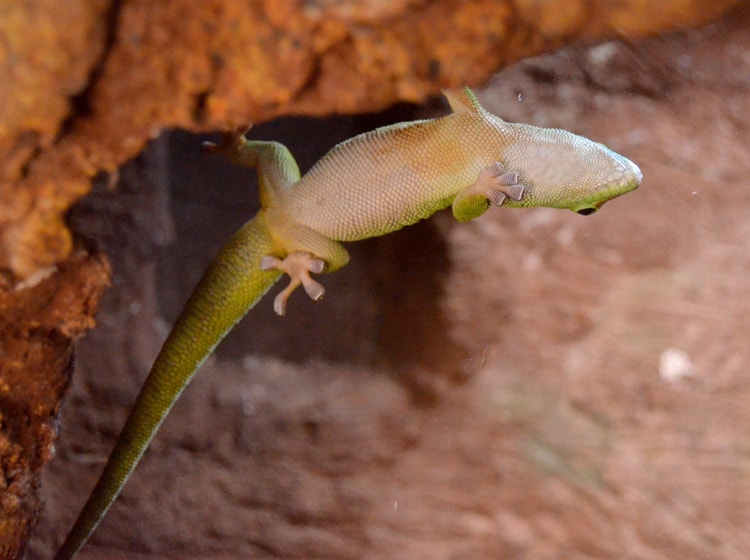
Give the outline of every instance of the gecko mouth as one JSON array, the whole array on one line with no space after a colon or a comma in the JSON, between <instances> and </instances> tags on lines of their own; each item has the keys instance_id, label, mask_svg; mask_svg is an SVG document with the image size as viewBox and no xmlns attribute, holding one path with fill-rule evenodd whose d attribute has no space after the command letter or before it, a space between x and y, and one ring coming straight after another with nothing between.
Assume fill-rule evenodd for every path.
<instances>
[{"instance_id":1,"label":"gecko mouth","mask_svg":"<svg viewBox=\"0 0 750 560\"><path fill-rule=\"evenodd\" d=\"M571 207L571 210L581 215L589 215L595 212L608 201L636 189L640 185L642 178L642 173L638 166L629 160L620 156L619 157L622 167L618 172L616 176L607 180L602 184L595 188Z\"/></svg>"}]
</instances>

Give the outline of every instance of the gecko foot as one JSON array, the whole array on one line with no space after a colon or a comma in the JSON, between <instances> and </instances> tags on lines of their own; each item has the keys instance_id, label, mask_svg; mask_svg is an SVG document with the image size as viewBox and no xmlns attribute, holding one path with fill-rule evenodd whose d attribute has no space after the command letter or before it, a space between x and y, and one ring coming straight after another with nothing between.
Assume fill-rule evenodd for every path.
<instances>
[{"instance_id":1,"label":"gecko foot","mask_svg":"<svg viewBox=\"0 0 750 560\"><path fill-rule=\"evenodd\" d=\"M505 171L503 164L499 162L496 162L491 165L486 167L481 171L473 188L485 196L493 204L500 207L508 197L515 201L522 200L525 190L525 185L519 183L519 173L511 171L512 172Z\"/></svg>"},{"instance_id":2,"label":"gecko foot","mask_svg":"<svg viewBox=\"0 0 750 560\"><path fill-rule=\"evenodd\" d=\"M252 127L252 123L248 123L241 126L236 126L230 130L226 131L222 134L222 140L220 144L208 141L203 142L201 145L203 152L210 155L218 153L224 153L231 154L237 151L245 142L245 135Z\"/></svg>"},{"instance_id":3,"label":"gecko foot","mask_svg":"<svg viewBox=\"0 0 750 560\"><path fill-rule=\"evenodd\" d=\"M310 273L322 273L325 268L325 261L314 257L310 253L297 251L282 259L269 255L261 258L260 269L265 270L277 269L287 274L291 278L288 286L278 294L274 301L274 311L281 316L285 315L288 298L295 289L302 285L310 298L315 301L322 299L325 294L324 286L310 277Z\"/></svg>"}]
</instances>

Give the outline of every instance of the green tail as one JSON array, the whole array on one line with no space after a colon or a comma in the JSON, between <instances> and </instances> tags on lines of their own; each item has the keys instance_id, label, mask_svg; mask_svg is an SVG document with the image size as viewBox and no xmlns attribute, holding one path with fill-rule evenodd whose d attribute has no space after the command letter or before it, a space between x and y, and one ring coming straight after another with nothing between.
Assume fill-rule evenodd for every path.
<instances>
[{"instance_id":1,"label":"green tail","mask_svg":"<svg viewBox=\"0 0 750 560\"><path fill-rule=\"evenodd\" d=\"M137 465L162 422L199 367L236 323L273 285L282 274L278 271L261 271L258 266L262 257L273 252L273 242L265 224L264 210L257 215L237 232L219 252L199 282L158 355L96 486L55 558L59 560L69 560L86 541L104 516Z\"/></svg>"}]
</instances>

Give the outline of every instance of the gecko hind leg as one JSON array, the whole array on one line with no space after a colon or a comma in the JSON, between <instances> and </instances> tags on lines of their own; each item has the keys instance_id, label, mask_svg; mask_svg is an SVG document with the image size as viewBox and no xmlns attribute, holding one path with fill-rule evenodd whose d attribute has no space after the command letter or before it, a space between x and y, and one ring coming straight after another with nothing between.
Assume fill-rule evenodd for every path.
<instances>
[{"instance_id":1,"label":"gecko hind leg","mask_svg":"<svg viewBox=\"0 0 750 560\"><path fill-rule=\"evenodd\" d=\"M289 222L288 216L269 209L266 215L269 229L279 241L279 253L264 256L259 265L264 270L276 269L286 273L290 279L288 286L274 299L274 310L279 315L285 315L289 296L301 285L313 301L319 301L325 294L325 289L321 284L312 278L311 274L335 271L348 263L350 257L342 244L329 238L306 226Z\"/></svg>"},{"instance_id":2,"label":"gecko hind leg","mask_svg":"<svg viewBox=\"0 0 750 560\"><path fill-rule=\"evenodd\" d=\"M302 251L295 251L283 259L270 255L261 258L260 269L265 270L277 269L284 272L290 277L290 281L286 288L274 298L274 311L281 316L285 315L288 299L292 292L302 285L309 297L314 301L320 301L325 294L325 288L310 276L310 273L322 273L325 269L325 262L321 259L315 258L312 254Z\"/></svg>"},{"instance_id":3,"label":"gecko hind leg","mask_svg":"<svg viewBox=\"0 0 750 560\"><path fill-rule=\"evenodd\" d=\"M220 153L224 153L231 157L238 151L246 141L245 136L252 128L252 123L246 123L242 125L235 126L230 130L226 130L222 135L220 145L210 141L203 141L201 147L204 152L209 155Z\"/></svg>"}]
</instances>

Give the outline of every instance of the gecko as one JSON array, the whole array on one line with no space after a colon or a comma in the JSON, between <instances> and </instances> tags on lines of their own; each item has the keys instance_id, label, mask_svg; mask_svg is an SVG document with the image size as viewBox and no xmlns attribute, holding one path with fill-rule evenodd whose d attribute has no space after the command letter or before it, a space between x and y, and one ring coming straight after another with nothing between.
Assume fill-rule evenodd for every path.
<instances>
[{"instance_id":1,"label":"gecko","mask_svg":"<svg viewBox=\"0 0 750 560\"><path fill-rule=\"evenodd\" d=\"M278 142L246 139L242 127L226 133L221 144L203 143L207 153L223 153L234 163L255 168L259 182L261 210L222 246L189 298L158 355L92 493L55 558L59 560L71 559L97 527L133 472L170 409L207 357L237 322L286 274L290 283L276 295L272 306L278 315L285 315L290 295L300 286L314 302L324 298L325 288L313 275L332 272L346 265L350 256L342 243L383 235L414 223L450 206L457 221L466 222L483 215L491 206L508 208L545 207L568 209L582 215L592 214L608 201L639 187L643 175L636 164L599 143L567 131L508 122L484 109L469 88L443 91L452 110L443 117L394 124L363 133L335 146L302 176L290 150Z\"/></svg>"}]
</instances>

